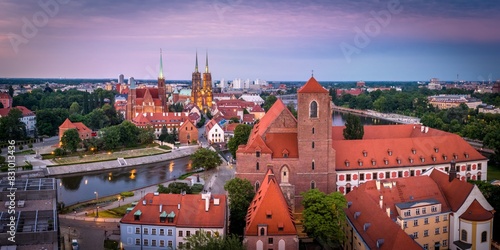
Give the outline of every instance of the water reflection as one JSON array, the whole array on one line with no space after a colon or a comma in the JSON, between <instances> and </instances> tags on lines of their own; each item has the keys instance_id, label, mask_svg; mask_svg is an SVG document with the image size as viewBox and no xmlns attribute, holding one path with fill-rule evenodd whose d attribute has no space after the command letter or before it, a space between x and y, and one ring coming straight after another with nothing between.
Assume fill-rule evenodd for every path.
<instances>
[{"instance_id":1,"label":"water reflection","mask_svg":"<svg viewBox=\"0 0 500 250\"><path fill-rule=\"evenodd\" d=\"M95 198L94 192L97 191L100 197L117 194L124 191L128 191L144 187L161 183L171 179L177 178L191 168L191 163L188 157L177 159L177 160L135 167L125 168L99 173L89 173L65 177L58 179L60 187L59 193L61 201L68 205L83 201L90 200ZM83 180L84 185L81 184Z\"/></svg>"}]
</instances>

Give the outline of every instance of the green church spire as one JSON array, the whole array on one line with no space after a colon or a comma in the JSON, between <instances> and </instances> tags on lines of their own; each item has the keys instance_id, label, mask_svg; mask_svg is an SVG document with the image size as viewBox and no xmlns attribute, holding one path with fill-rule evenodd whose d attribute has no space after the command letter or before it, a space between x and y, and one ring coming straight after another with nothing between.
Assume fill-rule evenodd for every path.
<instances>
[{"instance_id":1,"label":"green church spire","mask_svg":"<svg viewBox=\"0 0 500 250\"><path fill-rule=\"evenodd\" d=\"M158 78L160 79L164 79L163 70L162 55L162 50L160 47L160 65L159 74Z\"/></svg>"}]
</instances>

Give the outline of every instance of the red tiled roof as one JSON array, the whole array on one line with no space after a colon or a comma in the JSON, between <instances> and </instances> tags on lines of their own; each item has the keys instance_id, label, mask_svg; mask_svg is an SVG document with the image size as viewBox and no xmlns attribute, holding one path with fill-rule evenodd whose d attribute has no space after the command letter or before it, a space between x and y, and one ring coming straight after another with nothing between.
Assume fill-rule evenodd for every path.
<instances>
[{"instance_id":1,"label":"red tiled roof","mask_svg":"<svg viewBox=\"0 0 500 250\"><path fill-rule=\"evenodd\" d=\"M12 107L21 111L23 116L34 116L35 114L30 110L23 106L15 106L17 107ZM9 113L11 109L10 107L8 108L1 108L0 111L0 117L3 117L8 116Z\"/></svg>"},{"instance_id":2,"label":"red tiled roof","mask_svg":"<svg viewBox=\"0 0 500 250\"><path fill-rule=\"evenodd\" d=\"M256 105L252 107L252 111L250 112L265 112L265 111L261 106L257 105Z\"/></svg>"},{"instance_id":3,"label":"red tiled roof","mask_svg":"<svg viewBox=\"0 0 500 250\"><path fill-rule=\"evenodd\" d=\"M224 128L224 131L227 132L235 133L234 132L235 128L239 125L241 124L237 123L229 123L231 124L227 124Z\"/></svg>"},{"instance_id":4,"label":"red tiled roof","mask_svg":"<svg viewBox=\"0 0 500 250\"><path fill-rule=\"evenodd\" d=\"M259 189L255 195L249 207L246 218L245 236L255 236L259 235L258 229L259 225L266 224L267 226L267 235L295 235L297 234L290 208L289 207L278 184L273 172L272 169L268 169L265 177ZM281 230L277 229L280 227L282 228Z\"/></svg>"},{"instance_id":5,"label":"red tiled roof","mask_svg":"<svg viewBox=\"0 0 500 250\"><path fill-rule=\"evenodd\" d=\"M468 208L459 218L471 221L487 221L492 219L493 217L493 213L487 210L476 200L474 200Z\"/></svg>"},{"instance_id":6,"label":"red tiled roof","mask_svg":"<svg viewBox=\"0 0 500 250\"><path fill-rule=\"evenodd\" d=\"M429 176L440 186L441 190L447 199L452 211L456 212L463 204L471 192L474 186L470 183L462 181L455 179L450 182L448 175L438 170L434 169Z\"/></svg>"},{"instance_id":7,"label":"red tiled roof","mask_svg":"<svg viewBox=\"0 0 500 250\"><path fill-rule=\"evenodd\" d=\"M328 93L328 90L321 86L314 77L311 77L307 82L307 83L300 88L297 92L298 93Z\"/></svg>"},{"instance_id":8,"label":"red tiled roof","mask_svg":"<svg viewBox=\"0 0 500 250\"><path fill-rule=\"evenodd\" d=\"M424 133L417 127L413 129L414 125L379 125L377 126L364 126L365 134L362 140L349 140L339 139L344 127L332 127L332 145L336 152L336 169L341 170L385 168L407 166L417 166L443 164L449 164L452 159L456 156L455 162L464 162L482 160L487 159L478 152L458 135L453 134L429 128L428 133ZM362 166L358 163L362 161ZM348 162L349 166L345 163Z\"/></svg>"},{"instance_id":9,"label":"red tiled roof","mask_svg":"<svg viewBox=\"0 0 500 250\"><path fill-rule=\"evenodd\" d=\"M343 95L344 94L350 94L354 96L360 95L361 94L363 90L361 89L337 89L336 91L336 95L339 96Z\"/></svg>"},{"instance_id":10,"label":"red tiled roof","mask_svg":"<svg viewBox=\"0 0 500 250\"><path fill-rule=\"evenodd\" d=\"M355 188L345 196L347 201L351 204L346 208L344 210L348 219L363 239L370 249L403 249L408 250L417 249L421 249L423 248L410 237L382 210L379 207L378 201L374 201L372 197L359 188ZM380 247L377 247L377 240L384 240ZM370 224L366 230L363 229L366 223ZM359 212L359 216L354 216L355 212Z\"/></svg>"},{"instance_id":11,"label":"red tiled roof","mask_svg":"<svg viewBox=\"0 0 500 250\"><path fill-rule=\"evenodd\" d=\"M196 128L196 127L188 118L181 126L179 129L179 132L183 130L184 130L185 127L191 126Z\"/></svg>"},{"instance_id":12,"label":"red tiled roof","mask_svg":"<svg viewBox=\"0 0 500 250\"><path fill-rule=\"evenodd\" d=\"M67 128L69 129L74 128L76 129L76 127L69 119L68 117L59 127L59 129L64 128L62 129Z\"/></svg>"},{"instance_id":13,"label":"red tiled roof","mask_svg":"<svg viewBox=\"0 0 500 250\"><path fill-rule=\"evenodd\" d=\"M72 123L77 127L75 128L79 131L77 132L87 132L89 133L93 131L81 122L74 122L76 123Z\"/></svg>"},{"instance_id":14,"label":"red tiled roof","mask_svg":"<svg viewBox=\"0 0 500 250\"><path fill-rule=\"evenodd\" d=\"M268 133L266 136L266 143L273 153L272 158L284 158L284 154L285 150L288 155L287 158L299 158L298 149L297 133Z\"/></svg>"},{"instance_id":15,"label":"red tiled roof","mask_svg":"<svg viewBox=\"0 0 500 250\"><path fill-rule=\"evenodd\" d=\"M209 210L205 212L205 200L201 200L201 194L188 194L184 195L176 194L163 194L155 195L149 192L145 197L139 201L132 211L128 213L121 219L120 223L137 224L142 224L163 226L170 225L180 227L203 228L223 228L225 224L226 214L226 195L212 195L210 201ZM175 212L173 223L164 222L160 222L160 214L164 211L168 214ZM138 221L134 220L134 213L139 210L142 213ZM214 199L219 199L219 205L214 205ZM142 200L147 202L144 206ZM180 203L180 210L177 208ZM160 211L160 204L163 209Z\"/></svg>"},{"instance_id":16,"label":"red tiled roof","mask_svg":"<svg viewBox=\"0 0 500 250\"><path fill-rule=\"evenodd\" d=\"M252 114L244 114L243 117L243 122L249 122L253 123L255 120L255 116Z\"/></svg>"},{"instance_id":17,"label":"red tiled roof","mask_svg":"<svg viewBox=\"0 0 500 250\"><path fill-rule=\"evenodd\" d=\"M149 119L145 117L143 113L141 112L136 117L132 119L132 121L135 125L142 126L151 125L151 123Z\"/></svg>"}]
</instances>

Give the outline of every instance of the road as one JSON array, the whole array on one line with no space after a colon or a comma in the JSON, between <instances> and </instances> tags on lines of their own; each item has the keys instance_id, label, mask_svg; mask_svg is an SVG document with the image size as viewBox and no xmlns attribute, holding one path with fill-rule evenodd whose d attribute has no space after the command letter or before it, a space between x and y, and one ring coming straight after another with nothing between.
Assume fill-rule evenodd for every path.
<instances>
[{"instance_id":1,"label":"road","mask_svg":"<svg viewBox=\"0 0 500 250\"><path fill-rule=\"evenodd\" d=\"M118 240L119 242L119 235L113 235L113 230L119 230L119 223L115 222L110 223L98 222L91 222L79 220L75 220L63 218L59 218L60 226L61 239L63 239L65 248L60 248L66 250L71 249L70 245L71 239L77 239L82 250L91 249L104 249L103 244L105 237L105 233L109 239Z\"/></svg>"}]
</instances>

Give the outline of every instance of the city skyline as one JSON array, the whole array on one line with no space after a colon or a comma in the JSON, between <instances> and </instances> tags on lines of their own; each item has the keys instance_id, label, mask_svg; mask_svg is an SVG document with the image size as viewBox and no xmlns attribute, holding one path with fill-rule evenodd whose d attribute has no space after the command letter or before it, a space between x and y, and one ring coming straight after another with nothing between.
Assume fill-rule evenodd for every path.
<instances>
[{"instance_id":1,"label":"city skyline","mask_svg":"<svg viewBox=\"0 0 500 250\"><path fill-rule=\"evenodd\" d=\"M163 49L163 72L166 80L189 80L195 65L195 54L208 52L213 79L231 80L235 78L292 81L308 79L312 70L319 81L391 81L428 80L433 77L446 80L486 81L500 79L500 67L496 59L500 57L500 33L495 25L500 22L500 3L496 1L398 1L394 0L352 1L263 1L224 0L186 2L182 1L149 1L145 2L48 0L20 2L9 0L0 3L0 77L81 78L115 78L120 74L138 79L156 79L159 69L159 50Z\"/></svg>"}]
</instances>

